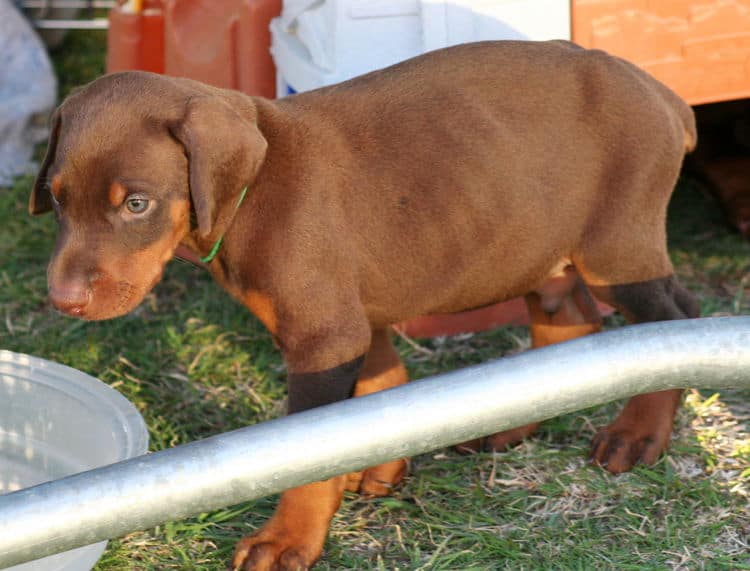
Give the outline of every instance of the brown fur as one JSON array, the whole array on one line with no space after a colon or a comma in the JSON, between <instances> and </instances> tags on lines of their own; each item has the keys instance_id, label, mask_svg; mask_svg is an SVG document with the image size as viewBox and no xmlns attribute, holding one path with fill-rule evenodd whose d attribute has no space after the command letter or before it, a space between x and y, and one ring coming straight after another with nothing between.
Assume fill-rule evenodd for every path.
<instances>
[{"instance_id":1,"label":"brown fur","mask_svg":"<svg viewBox=\"0 0 750 571\"><path fill-rule=\"evenodd\" d=\"M525 294L531 311L534 345L538 346L598 330L600 318L580 278L635 320L688 317L683 291L670 287L672 270L665 244L665 209L685 152L696 143L691 109L665 87L626 61L564 42L486 42L438 51L345 83L277 101L253 98L186 80L134 72L103 77L69 97L54 114L49 150L31 197L30 211L37 214L53 206L46 184L54 179L60 232L49 271L50 299L59 309L90 320L113 317L132 310L154 284L178 245L204 257L222 236L223 242L209 269L218 282L262 320L279 344L290 371L290 395L307 407L400 384L407 376L386 334L388 325L417 315L461 311ZM275 516L260 532L240 542L233 564L255 570L308 568L320 555L328 524L347 486L372 494L384 493L404 476L406 461L396 461L349 477L340 477L285 492ZM593 459L616 472L657 456L665 449L677 400L654 395L631 400L622 416L596 439ZM152 201L146 214L134 214L112 199L113 183ZM498 448L533 431L534 426L490 439ZM237 206L244 186L249 188L246 199Z\"/></svg>"}]
</instances>

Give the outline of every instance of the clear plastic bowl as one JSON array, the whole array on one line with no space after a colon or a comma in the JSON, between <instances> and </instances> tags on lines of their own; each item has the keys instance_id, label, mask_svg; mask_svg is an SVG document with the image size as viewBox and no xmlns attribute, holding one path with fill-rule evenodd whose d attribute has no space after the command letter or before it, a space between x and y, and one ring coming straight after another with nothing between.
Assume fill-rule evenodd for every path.
<instances>
[{"instance_id":1,"label":"clear plastic bowl","mask_svg":"<svg viewBox=\"0 0 750 571\"><path fill-rule=\"evenodd\" d=\"M102 382L77 370L36 357L0 350L0 495L72 474L123 460L146 453L148 446L148 433L143 419L135 407L119 393ZM102 542L12 567L7 571L88 571L93 567L106 547L106 542Z\"/></svg>"}]
</instances>

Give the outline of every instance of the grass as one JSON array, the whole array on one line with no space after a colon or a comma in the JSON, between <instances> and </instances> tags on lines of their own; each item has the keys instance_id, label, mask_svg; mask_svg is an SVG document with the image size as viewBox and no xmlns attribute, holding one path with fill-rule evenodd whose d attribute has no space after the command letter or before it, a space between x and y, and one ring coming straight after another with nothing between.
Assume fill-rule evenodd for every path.
<instances>
[{"instance_id":1,"label":"grass","mask_svg":"<svg viewBox=\"0 0 750 571\"><path fill-rule=\"evenodd\" d=\"M349 494L334 522L320 569L427 570L623 569L750 569L750 520L747 507L750 484L750 438L747 431L750 391L727 391L719 395L690 391L679 416L672 448L656 465L616 477L585 463L592 434L616 415L617 403L549 420L537 436L506 453L462 457L447 449L414 458L412 474L392 497L368 500ZM0 347L52 359L88 372L118 389L140 409L148 426L154 451L281 415L285 388L283 362L259 322L233 302L204 272L186 265L171 264L163 280L132 315L108 322L86 323L59 316L47 306L45 267L56 233L52 217L28 218L25 207L32 179L22 178L0 194ZM688 181L681 182L670 211L671 252L681 279L699 297L704 315L750 314L750 301L746 293L750 245L726 230L716 205ZM112 541L96 570L181 570L212 571L223 569L237 539L259 527L271 514L277 498L266 498L156 527ZM422 377L528 348L528 336L523 328L507 328L485 333L398 344L412 377ZM71 35L55 57L63 94L102 71L103 37L91 32Z\"/></svg>"}]
</instances>

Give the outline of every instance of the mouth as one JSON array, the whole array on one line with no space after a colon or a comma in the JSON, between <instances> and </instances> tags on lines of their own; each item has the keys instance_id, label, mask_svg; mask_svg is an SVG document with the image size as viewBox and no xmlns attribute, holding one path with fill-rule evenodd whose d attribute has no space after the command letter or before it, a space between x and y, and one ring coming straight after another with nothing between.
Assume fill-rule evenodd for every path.
<instances>
[{"instance_id":1,"label":"mouth","mask_svg":"<svg viewBox=\"0 0 750 571\"><path fill-rule=\"evenodd\" d=\"M50 280L49 299L53 307L62 314L87 321L97 321L110 319L122 316L132 311L141 303L148 293L161 279L163 269L159 269L153 279L140 283L126 279L116 280L100 273L95 281L87 283L83 280L70 280L66 282ZM76 284L88 283L84 286Z\"/></svg>"},{"instance_id":2,"label":"mouth","mask_svg":"<svg viewBox=\"0 0 750 571\"><path fill-rule=\"evenodd\" d=\"M86 243L98 242L98 246L94 252L80 241L63 240L54 252L48 268L49 300L56 309L65 315L89 321L105 320L122 316L134 310L161 279L179 241L177 236L170 236L161 239L149 247L140 249L125 248L110 237L101 237L97 235L88 239Z\"/></svg>"},{"instance_id":3,"label":"mouth","mask_svg":"<svg viewBox=\"0 0 750 571\"><path fill-rule=\"evenodd\" d=\"M130 304L136 290L136 288L129 281L118 281L116 287L118 302L114 310L119 313L127 313L130 308Z\"/></svg>"}]
</instances>

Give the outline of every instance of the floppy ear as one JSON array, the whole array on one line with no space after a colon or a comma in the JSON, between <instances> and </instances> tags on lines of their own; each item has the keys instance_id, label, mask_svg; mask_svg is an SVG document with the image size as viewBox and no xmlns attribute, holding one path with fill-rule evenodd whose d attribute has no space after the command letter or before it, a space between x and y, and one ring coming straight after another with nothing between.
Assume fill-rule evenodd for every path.
<instances>
[{"instance_id":1,"label":"floppy ear","mask_svg":"<svg viewBox=\"0 0 750 571\"><path fill-rule=\"evenodd\" d=\"M58 107L53 113L50 120L50 132L46 154L32 188L28 208L30 215L37 215L50 211L52 207L47 173L50 166L54 160L59 135L60 125L60 112Z\"/></svg>"},{"instance_id":2,"label":"floppy ear","mask_svg":"<svg viewBox=\"0 0 750 571\"><path fill-rule=\"evenodd\" d=\"M203 237L223 235L232 220L243 189L252 183L265 157L267 142L257 126L255 108L249 104L236 111L225 99L219 96L198 96L189 99L182 119L170 125L170 132L183 146L188 157L190 194L196 214L199 234Z\"/></svg>"}]
</instances>

